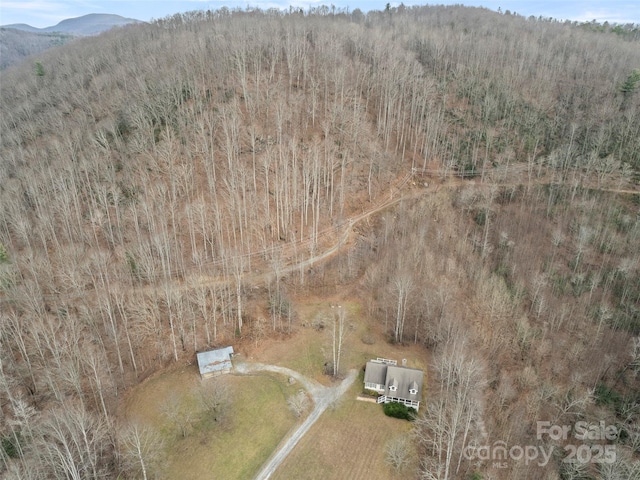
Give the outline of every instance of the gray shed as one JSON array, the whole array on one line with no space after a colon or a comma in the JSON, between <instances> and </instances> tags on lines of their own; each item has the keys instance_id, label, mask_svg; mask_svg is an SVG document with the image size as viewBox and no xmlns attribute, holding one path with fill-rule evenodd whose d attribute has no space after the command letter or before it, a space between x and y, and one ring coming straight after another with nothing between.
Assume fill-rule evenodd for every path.
<instances>
[{"instance_id":1,"label":"gray shed","mask_svg":"<svg viewBox=\"0 0 640 480\"><path fill-rule=\"evenodd\" d=\"M231 358L234 352L232 345L223 348L197 353L197 358L200 374L204 378L224 373L228 373L232 368Z\"/></svg>"}]
</instances>

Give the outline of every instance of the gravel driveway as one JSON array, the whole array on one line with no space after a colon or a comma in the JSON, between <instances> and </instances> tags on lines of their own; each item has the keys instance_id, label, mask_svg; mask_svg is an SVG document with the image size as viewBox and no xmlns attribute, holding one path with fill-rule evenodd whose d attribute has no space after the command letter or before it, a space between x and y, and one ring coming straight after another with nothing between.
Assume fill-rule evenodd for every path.
<instances>
[{"instance_id":1,"label":"gravel driveway","mask_svg":"<svg viewBox=\"0 0 640 480\"><path fill-rule=\"evenodd\" d=\"M254 363L243 363L239 362L234 364L235 373L248 374L253 372L266 371L280 373L294 378L303 385L314 401L314 409L304 421L290 436L287 440L269 459L262 468L254 480L265 480L270 477L299 441L325 410L329 406L341 397L351 385L357 376L357 370L351 370L345 379L338 385L334 387L326 387L315 381L304 376L297 372L284 367Z\"/></svg>"}]
</instances>

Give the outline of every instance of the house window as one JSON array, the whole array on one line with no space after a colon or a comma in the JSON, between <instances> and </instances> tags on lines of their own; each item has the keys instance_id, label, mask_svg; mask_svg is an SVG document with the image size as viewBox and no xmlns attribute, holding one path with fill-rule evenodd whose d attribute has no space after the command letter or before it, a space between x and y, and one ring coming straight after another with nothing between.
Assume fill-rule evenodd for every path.
<instances>
[{"instance_id":1,"label":"house window","mask_svg":"<svg viewBox=\"0 0 640 480\"><path fill-rule=\"evenodd\" d=\"M393 385L392 384L389 388L390 391L396 391L397 389L397 387Z\"/></svg>"},{"instance_id":2,"label":"house window","mask_svg":"<svg viewBox=\"0 0 640 480\"><path fill-rule=\"evenodd\" d=\"M410 389L409 392L411 395L415 395L417 394L417 390L415 389Z\"/></svg>"}]
</instances>

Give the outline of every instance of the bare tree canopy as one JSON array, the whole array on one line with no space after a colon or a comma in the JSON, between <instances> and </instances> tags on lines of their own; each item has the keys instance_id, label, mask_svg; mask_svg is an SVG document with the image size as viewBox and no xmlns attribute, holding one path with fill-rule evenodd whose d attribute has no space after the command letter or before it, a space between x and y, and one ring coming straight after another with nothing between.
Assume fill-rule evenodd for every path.
<instances>
[{"instance_id":1,"label":"bare tree canopy","mask_svg":"<svg viewBox=\"0 0 640 480\"><path fill-rule=\"evenodd\" d=\"M638 213L640 158L640 29L635 25L564 22L459 6L389 6L383 11L351 11L321 6L289 11L249 9L188 12L74 41L2 70L0 86L0 352L0 476L47 478L147 477L157 466L148 432L135 424L119 436L114 420L124 392L167 365L192 363L195 353L227 341L258 350L275 337L298 349L294 333L308 323L322 330L328 371L336 377L361 359L352 337L366 338L366 345L417 352L430 367L425 412L416 422L412 444L421 454L418 474L425 478L459 478L496 473L488 463L466 461L461 449L475 441L533 442L536 419L605 421L625 431L616 441L618 460L610 467L565 468L556 461L538 471L513 464L495 474L504 478L523 478L633 475L637 471L640 371L640 224ZM231 393L214 381L203 384L193 399L213 419L225 418ZM356 307L337 309L319 323L299 316L299 300L313 298L328 305L349 297ZM178 437L190 437L197 419L175 399L167 398L165 412ZM402 439L388 445L390 470L405 471ZM293 411L301 416L307 408L304 398L289 398ZM351 323L367 327L351 337Z\"/></svg>"}]
</instances>

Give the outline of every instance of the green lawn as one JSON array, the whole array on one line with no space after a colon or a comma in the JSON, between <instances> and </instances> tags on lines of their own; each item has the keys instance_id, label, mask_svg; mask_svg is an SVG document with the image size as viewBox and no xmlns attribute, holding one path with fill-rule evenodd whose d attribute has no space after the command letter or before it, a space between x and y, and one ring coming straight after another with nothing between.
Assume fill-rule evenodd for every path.
<instances>
[{"instance_id":1,"label":"green lawn","mask_svg":"<svg viewBox=\"0 0 640 480\"><path fill-rule=\"evenodd\" d=\"M274 375L239 376L229 375L218 377L212 380L225 384L229 390L231 401L224 413L217 421L203 414L199 404L195 399L195 392L200 381L194 369L180 369L160 376L140 386L128 402L127 417L154 427L164 442L164 462L157 470L158 478L195 479L247 479L253 477L282 440L297 422L287 405L286 399L298 391L300 386L289 386L284 378ZM168 397L174 399L183 413L190 415L193 419L187 437L182 437L180 430L162 413Z\"/></svg>"},{"instance_id":2,"label":"green lawn","mask_svg":"<svg viewBox=\"0 0 640 480\"><path fill-rule=\"evenodd\" d=\"M296 424L297 420L288 408L286 400L301 388L299 384L289 385L286 378L266 373L254 376L225 375L212 380L225 383L231 392L232 403L219 421L200 417L200 404L195 400L194 394L201 382L195 365L164 372L136 387L125 403L126 418L154 427L164 441L164 464L157 472L159 478L244 480L252 478ZM410 422L385 417L380 405L357 401L356 396L363 388L362 373L335 408L326 411L276 472L276 479L365 479L369 480L402 478L402 472L396 472L385 464L385 449L388 442L409 432ZM270 344L253 361L283 365L330 386L335 381L322 373L324 362L330 358L330 336L327 329L317 331L310 326L314 316L326 314L329 303L304 304L299 313L306 323L292 338ZM379 333L371 330L357 303L344 301L342 305L348 312L348 320L353 326L346 338L341 366L343 375L351 368L361 369L367 360L379 356L397 359L407 358L411 367L425 368L427 359L418 346L404 347L388 344ZM161 411L169 399L196 418L185 439ZM362 342L364 336L371 336L374 342Z\"/></svg>"},{"instance_id":3,"label":"green lawn","mask_svg":"<svg viewBox=\"0 0 640 480\"><path fill-rule=\"evenodd\" d=\"M357 380L334 409L327 410L313 426L274 474L273 480L303 479L308 480L340 480L348 478L354 480L401 480L411 468L398 472L385 464L385 450L388 442L402 435L407 435L411 427L411 422L385 417L381 405L355 400L356 395L363 389Z\"/></svg>"}]
</instances>

